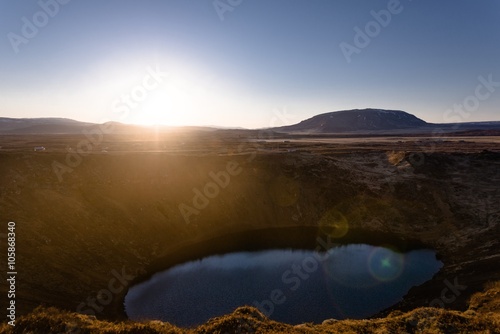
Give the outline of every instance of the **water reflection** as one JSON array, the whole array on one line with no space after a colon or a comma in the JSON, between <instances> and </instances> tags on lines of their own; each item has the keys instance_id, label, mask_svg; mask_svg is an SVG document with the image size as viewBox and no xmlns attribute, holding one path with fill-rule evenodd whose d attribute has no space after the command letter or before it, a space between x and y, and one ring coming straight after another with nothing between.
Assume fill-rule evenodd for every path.
<instances>
[{"instance_id":1,"label":"water reflection","mask_svg":"<svg viewBox=\"0 0 500 334\"><path fill-rule=\"evenodd\" d=\"M325 253L302 250L272 250L257 252L244 252L213 256L180 265L155 275L148 281L131 288L125 299L126 314L133 320L158 319L182 326L198 325L212 317L230 313L238 306L252 305L257 307L272 319L289 323L318 322L328 318L361 318L370 316L398 302L412 286L418 285L430 279L443 264L436 259L434 251L418 250L403 254L385 248L366 245L349 245L331 249Z\"/></svg>"}]
</instances>

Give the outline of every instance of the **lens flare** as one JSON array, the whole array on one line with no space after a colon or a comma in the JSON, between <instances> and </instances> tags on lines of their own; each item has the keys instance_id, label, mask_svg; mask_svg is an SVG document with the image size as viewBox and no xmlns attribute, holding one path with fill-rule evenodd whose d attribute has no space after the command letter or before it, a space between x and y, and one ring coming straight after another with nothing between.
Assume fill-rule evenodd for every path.
<instances>
[{"instance_id":1,"label":"lens flare","mask_svg":"<svg viewBox=\"0 0 500 334\"><path fill-rule=\"evenodd\" d=\"M351 288L360 289L369 288L380 283L379 281L373 278L367 270L368 257L369 257L371 246L359 244L361 245L356 245L342 246L330 249L325 255L322 264L323 271L330 279L343 286Z\"/></svg>"},{"instance_id":2,"label":"lens flare","mask_svg":"<svg viewBox=\"0 0 500 334\"><path fill-rule=\"evenodd\" d=\"M327 211L323 216L320 221L320 228L323 233L333 238L340 238L344 237L347 233L349 229L349 224L347 218L339 211L334 208Z\"/></svg>"},{"instance_id":3,"label":"lens flare","mask_svg":"<svg viewBox=\"0 0 500 334\"><path fill-rule=\"evenodd\" d=\"M370 255L368 259L368 269L373 278L381 282L386 282L394 280L398 278L401 274L404 268L404 255L401 254L382 247L376 247Z\"/></svg>"}]
</instances>

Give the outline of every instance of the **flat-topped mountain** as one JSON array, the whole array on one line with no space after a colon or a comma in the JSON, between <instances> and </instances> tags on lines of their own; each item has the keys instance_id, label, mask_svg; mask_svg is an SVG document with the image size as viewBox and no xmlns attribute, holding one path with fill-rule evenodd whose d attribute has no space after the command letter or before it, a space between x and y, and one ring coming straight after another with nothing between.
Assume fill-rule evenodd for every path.
<instances>
[{"instance_id":1,"label":"flat-topped mountain","mask_svg":"<svg viewBox=\"0 0 500 334\"><path fill-rule=\"evenodd\" d=\"M397 110L369 109L355 109L353 110L346 110L326 113L318 115L300 122L298 124L277 128L276 131L293 132L316 133L327 133L350 132L369 131L392 130L420 128L429 125L429 124L413 115L403 111Z\"/></svg>"}]
</instances>

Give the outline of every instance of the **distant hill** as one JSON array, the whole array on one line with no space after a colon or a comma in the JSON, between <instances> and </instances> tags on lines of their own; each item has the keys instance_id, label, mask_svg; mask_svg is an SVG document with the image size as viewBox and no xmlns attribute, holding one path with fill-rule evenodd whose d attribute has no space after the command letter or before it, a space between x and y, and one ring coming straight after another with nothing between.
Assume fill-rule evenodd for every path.
<instances>
[{"instance_id":1,"label":"distant hill","mask_svg":"<svg viewBox=\"0 0 500 334\"><path fill-rule=\"evenodd\" d=\"M407 112L396 110L372 109L354 109L324 113L302 121L293 125L267 129L277 133L302 134L341 134L370 136L371 135L432 135L436 133L445 133L450 135L493 136L500 134L500 121L484 122L454 123L438 124L428 123ZM64 118L0 118L0 135L56 134L82 134L86 130L103 126L99 124L82 122ZM233 128L193 126L176 127L168 126L157 126L155 131L223 131L240 131L243 136L253 131L237 128ZM111 122L102 127L114 134L128 134L150 132L151 127Z\"/></svg>"},{"instance_id":2,"label":"distant hill","mask_svg":"<svg viewBox=\"0 0 500 334\"><path fill-rule=\"evenodd\" d=\"M373 134L429 134L442 132L445 133L469 133L472 135L495 135L500 129L500 122L483 122L455 123L437 124L429 123L409 113L398 110L370 109L355 109L338 111L321 114L305 120L293 125L274 128L272 130L277 132L286 133L309 134L325 134L348 133L368 135Z\"/></svg>"},{"instance_id":3,"label":"distant hill","mask_svg":"<svg viewBox=\"0 0 500 334\"><path fill-rule=\"evenodd\" d=\"M59 134L63 133L66 134L81 133L86 128L94 124L91 123L86 123L64 118L0 118L0 134Z\"/></svg>"},{"instance_id":4,"label":"distant hill","mask_svg":"<svg viewBox=\"0 0 500 334\"><path fill-rule=\"evenodd\" d=\"M397 110L367 109L356 109L352 110L345 110L320 114L294 125L275 128L276 131L291 132L318 133L328 133L372 131L403 129L409 129L423 127L428 125L428 123L406 112Z\"/></svg>"},{"instance_id":5,"label":"distant hill","mask_svg":"<svg viewBox=\"0 0 500 334\"><path fill-rule=\"evenodd\" d=\"M151 127L131 124L127 124L116 122L110 122L102 124L84 122L63 118L0 118L0 135L21 135L44 134L82 134L86 130L93 130L101 127L112 134L136 134L151 131ZM157 126L154 130L171 131L176 129L184 131L214 131L218 129L213 127L191 126L178 127L166 126Z\"/></svg>"}]
</instances>

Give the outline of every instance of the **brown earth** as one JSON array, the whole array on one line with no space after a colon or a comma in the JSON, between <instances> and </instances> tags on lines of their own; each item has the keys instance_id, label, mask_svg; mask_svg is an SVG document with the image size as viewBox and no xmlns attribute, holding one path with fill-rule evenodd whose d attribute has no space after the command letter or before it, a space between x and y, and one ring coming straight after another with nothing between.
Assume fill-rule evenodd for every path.
<instances>
[{"instance_id":1,"label":"brown earth","mask_svg":"<svg viewBox=\"0 0 500 334\"><path fill-rule=\"evenodd\" d=\"M3 234L9 221L16 222L17 267L16 298L17 316L26 315L39 305L94 314L100 319L115 320L124 319L123 298L130 284L147 276L162 265L183 261L189 249L196 258L211 250L199 246L216 237L225 248L242 247L232 236L256 233L263 229L287 227L315 227L319 236L335 241L362 240L367 243L388 244L399 248L421 246L434 248L445 266L432 280L411 290L401 303L390 309L406 311L419 307L442 304L446 309L465 310L467 300L487 283L500 280L500 250L498 238L500 234L500 148L498 138L419 138L367 138L343 140L280 140L276 138L243 138L241 132L221 131L206 133L145 136L107 136L91 147L79 164L67 157L77 151L77 144L86 138L65 136L0 136L0 218ZM219 172L233 170L229 184L210 199L208 205L185 220L178 207L182 203L193 207L194 188L201 191L212 179L210 174ZM69 169L59 180L53 169L54 160ZM443 290L450 284L461 285L455 296ZM33 152L33 146L46 146L45 152ZM6 256L1 256L0 267L6 268ZM2 284L1 296L6 295L6 285ZM263 246L273 245L272 237ZM0 308L7 307L2 297ZM95 307L88 306L97 298Z\"/></svg>"}]
</instances>

